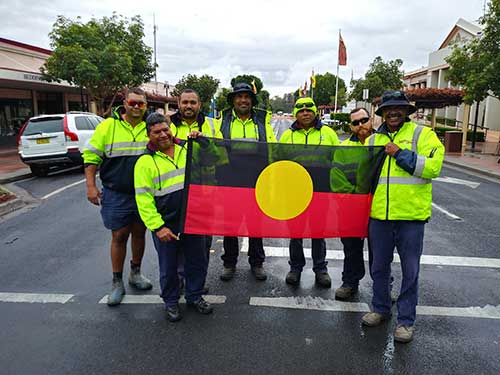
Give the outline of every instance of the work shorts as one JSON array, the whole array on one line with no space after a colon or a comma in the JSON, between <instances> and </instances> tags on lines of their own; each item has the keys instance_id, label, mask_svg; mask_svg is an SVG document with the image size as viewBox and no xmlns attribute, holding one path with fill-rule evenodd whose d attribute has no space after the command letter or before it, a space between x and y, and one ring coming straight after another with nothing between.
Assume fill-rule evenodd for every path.
<instances>
[{"instance_id":1,"label":"work shorts","mask_svg":"<svg viewBox=\"0 0 500 375\"><path fill-rule=\"evenodd\" d=\"M108 230L117 230L136 222L142 223L137 207L134 194L121 193L104 187L102 191L101 202L101 214L104 225Z\"/></svg>"}]
</instances>

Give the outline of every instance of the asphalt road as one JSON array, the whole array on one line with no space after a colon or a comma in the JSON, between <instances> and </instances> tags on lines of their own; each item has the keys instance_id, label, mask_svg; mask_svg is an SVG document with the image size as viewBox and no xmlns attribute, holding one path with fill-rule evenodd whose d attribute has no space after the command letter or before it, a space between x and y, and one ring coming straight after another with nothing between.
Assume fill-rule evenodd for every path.
<instances>
[{"instance_id":1,"label":"asphalt road","mask_svg":"<svg viewBox=\"0 0 500 375\"><path fill-rule=\"evenodd\" d=\"M327 311L333 302L334 289L340 285L342 260L329 260L329 269L335 288L324 290L314 287L312 270L306 268L299 288L288 287L284 282L288 266L286 256L269 256L265 265L270 278L265 282L256 282L250 274L246 254L242 254L236 278L227 284L219 280L221 245L220 237L215 238L211 256L208 283L211 295L226 296L225 303L217 305L213 316L202 316L188 309L181 323L173 324L166 320L161 304L127 304L112 308L98 303L108 292L110 285L109 234L102 226L98 208L86 203L83 176L79 171L65 172L52 176L18 182L17 186L26 190L37 199L37 205L3 221L0 226L0 293L70 294L67 303L30 303L0 302L1 321L0 374L121 374L125 373L234 374L500 374L500 319L490 317L500 317L500 245L500 184L445 167L442 176L480 183L476 188L439 181L434 182L434 203L456 218L435 209L426 231L424 254L459 258L440 258L442 263L431 262L422 266L420 281L420 306L435 307L436 313L418 315L415 340L408 345L394 344L392 337L395 320L376 328L363 328L360 323L362 312L348 304L338 303L348 311ZM154 296L159 294L155 251L149 236L143 270L154 282L155 288L147 294ZM370 304L371 282L367 275L363 280L355 303ZM448 308L467 308L471 311L486 311L491 313L488 317L452 316ZM255 301L255 296L295 304L295 308L263 306ZM463 266L449 265L456 259L470 262L471 258L489 258L480 266ZM287 239L266 239L264 244L286 253ZM331 239L327 241L328 251L342 250L339 239ZM392 268L397 284L401 276L397 262ZM71 184L75 185L52 196L47 195Z\"/></svg>"}]
</instances>

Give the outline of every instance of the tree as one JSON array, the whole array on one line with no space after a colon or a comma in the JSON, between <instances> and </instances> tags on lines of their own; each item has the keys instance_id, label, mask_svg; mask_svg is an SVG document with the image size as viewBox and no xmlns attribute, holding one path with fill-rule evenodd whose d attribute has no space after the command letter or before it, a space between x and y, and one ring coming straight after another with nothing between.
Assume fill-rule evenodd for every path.
<instances>
[{"instance_id":1,"label":"tree","mask_svg":"<svg viewBox=\"0 0 500 375\"><path fill-rule=\"evenodd\" d=\"M83 24L79 16L75 21L59 15L49 35L53 52L40 69L45 80L61 82L63 80L86 89L91 100L95 101L98 113L102 115L110 112L111 106L116 96L117 92L127 86L138 86L150 80L154 75L155 67L151 60L152 49L144 44L144 27L141 19L138 15L129 19L115 13L110 17L104 17L100 20L92 18L89 22ZM108 97L114 97L108 108L104 108L104 100Z\"/></svg>"},{"instance_id":2,"label":"tree","mask_svg":"<svg viewBox=\"0 0 500 375\"><path fill-rule=\"evenodd\" d=\"M206 113L210 113L210 107L211 101L215 94L219 85L220 81L209 75L205 75L198 77L192 74L188 74L187 76L183 76L179 82L175 86L173 93L174 96L179 96L180 92L187 88L192 89L198 92L202 105L202 111Z\"/></svg>"},{"instance_id":3,"label":"tree","mask_svg":"<svg viewBox=\"0 0 500 375\"><path fill-rule=\"evenodd\" d=\"M316 75L316 87L313 92L314 98L316 105L334 105L335 101L336 83L336 75L327 72L323 75L319 74ZM345 83L343 79L339 78L338 83L338 98L337 105L340 107L346 104L346 87ZM310 92L308 95L310 96ZM297 94L298 97L298 91Z\"/></svg>"},{"instance_id":4,"label":"tree","mask_svg":"<svg viewBox=\"0 0 500 375\"><path fill-rule=\"evenodd\" d=\"M219 94L216 98L215 100L215 104L217 111L221 111L228 107L227 100L227 95L233 90L226 88L222 88L221 92Z\"/></svg>"},{"instance_id":5,"label":"tree","mask_svg":"<svg viewBox=\"0 0 500 375\"><path fill-rule=\"evenodd\" d=\"M454 47L451 55L446 60L450 67L448 71L448 78L452 84L461 86L465 92L464 100L468 105L475 101L480 102L490 94L500 100L500 55L500 45L499 41L500 29L500 0L491 0L488 5L488 11L479 21L484 27L482 35L465 43L457 43Z\"/></svg>"},{"instance_id":6,"label":"tree","mask_svg":"<svg viewBox=\"0 0 500 375\"><path fill-rule=\"evenodd\" d=\"M363 100L363 89L369 89L369 95L368 100L371 101L376 97L381 96L385 90L400 90L402 87L402 83L403 71L400 69L403 63L401 59L392 60L388 62L384 62L382 58L378 55L370 65L369 69L364 78L351 81L351 87L353 87L350 97L358 101Z\"/></svg>"}]
</instances>

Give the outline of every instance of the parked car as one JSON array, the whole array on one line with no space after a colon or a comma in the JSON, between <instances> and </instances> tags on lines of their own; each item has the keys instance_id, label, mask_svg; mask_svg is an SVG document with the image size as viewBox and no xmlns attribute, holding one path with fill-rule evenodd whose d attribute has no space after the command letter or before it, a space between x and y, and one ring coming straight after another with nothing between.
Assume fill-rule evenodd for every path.
<instances>
[{"instance_id":1,"label":"parked car","mask_svg":"<svg viewBox=\"0 0 500 375\"><path fill-rule=\"evenodd\" d=\"M32 173L36 176L46 176L52 167L62 167L82 165L83 161L82 155L83 149L89 141L93 134L96 126L104 119L92 113L82 112L68 112L64 114L56 114L36 116L29 119L20 131L18 138L18 150L21 160L30 167Z\"/></svg>"},{"instance_id":2,"label":"parked car","mask_svg":"<svg viewBox=\"0 0 500 375\"><path fill-rule=\"evenodd\" d=\"M339 123L339 121L337 120L332 119L330 114L328 113L329 114L324 114L321 120L322 124L325 125L335 125Z\"/></svg>"}]
</instances>

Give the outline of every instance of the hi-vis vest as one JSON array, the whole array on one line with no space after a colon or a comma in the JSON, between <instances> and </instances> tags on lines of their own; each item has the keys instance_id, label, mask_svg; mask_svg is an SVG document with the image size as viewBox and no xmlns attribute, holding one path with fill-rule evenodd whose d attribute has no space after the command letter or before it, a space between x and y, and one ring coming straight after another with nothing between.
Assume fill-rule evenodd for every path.
<instances>
[{"instance_id":1,"label":"hi-vis vest","mask_svg":"<svg viewBox=\"0 0 500 375\"><path fill-rule=\"evenodd\" d=\"M84 148L83 157L85 164L91 164L100 165L100 177L104 186L110 189L120 192L134 194L133 181L133 174L135 162L146 150L146 146L149 140L146 133L146 125L144 121L133 127L128 123L122 119L119 113L115 111L112 117L106 119L97 126L93 135L88 145Z\"/></svg>"},{"instance_id":2,"label":"hi-vis vest","mask_svg":"<svg viewBox=\"0 0 500 375\"><path fill-rule=\"evenodd\" d=\"M251 141L270 142L276 143L276 139L272 128L270 124L270 113L264 110L254 108L251 112L251 117L243 122L236 114L235 116L234 110L230 109L224 111L222 117L221 131L223 138L227 139Z\"/></svg>"},{"instance_id":3,"label":"hi-vis vest","mask_svg":"<svg viewBox=\"0 0 500 375\"><path fill-rule=\"evenodd\" d=\"M385 145L391 141L397 145L403 150L412 150L416 155L416 162L413 174L409 173L397 164L395 158L387 156L384 162L372 203L371 218L382 220L419 220L424 221L429 219L431 215L432 191L432 184L431 179L439 176L444 158L444 147L432 129L406 121L396 133L392 135L388 133L384 123L379 130L369 138L365 144L370 145Z\"/></svg>"},{"instance_id":4,"label":"hi-vis vest","mask_svg":"<svg viewBox=\"0 0 500 375\"><path fill-rule=\"evenodd\" d=\"M189 133L193 130L197 130L202 132L203 136L207 137L216 138L222 138L222 134L220 130L221 126L220 121L204 115L200 113L195 121L190 127L187 123L183 122L178 112L171 117L172 125L171 123L172 132L175 137L183 140L187 140Z\"/></svg>"},{"instance_id":5,"label":"hi-vis vest","mask_svg":"<svg viewBox=\"0 0 500 375\"><path fill-rule=\"evenodd\" d=\"M148 229L153 231L165 225L173 231L177 231L179 223L182 203L182 191L184 187L186 161L187 151L186 142L182 141L180 145L174 144L174 157L172 158L159 151L150 151L138 159L135 168L134 178L135 196L138 210L142 220Z\"/></svg>"}]
</instances>

